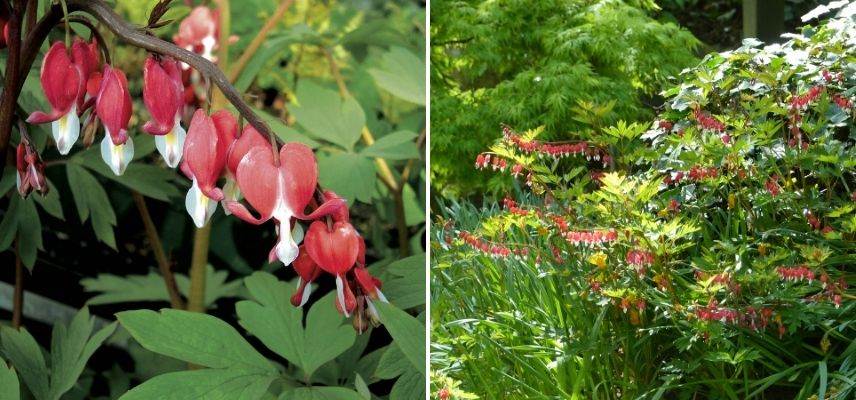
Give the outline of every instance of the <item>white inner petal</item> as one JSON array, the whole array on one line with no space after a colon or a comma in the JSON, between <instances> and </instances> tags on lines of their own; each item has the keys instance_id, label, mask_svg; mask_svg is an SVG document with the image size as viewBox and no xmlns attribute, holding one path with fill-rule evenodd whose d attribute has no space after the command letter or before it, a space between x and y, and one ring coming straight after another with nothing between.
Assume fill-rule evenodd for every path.
<instances>
[{"instance_id":1,"label":"white inner petal","mask_svg":"<svg viewBox=\"0 0 856 400\"><path fill-rule=\"evenodd\" d=\"M299 253L298 245L293 239L291 234L290 221L291 215L286 215L283 220L278 220L279 232L278 242L276 246L276 250L277 258L286 265L290 265L297 257Z\"/></svg>"},{"instance_id":2,"label":"white inner petal","mask_svg":"<svg viewBox=\"0 0 856 400\"><path fill-rule=\"evenodd\" d=\"M160 153L168 167L174 168L178 165L182 155L184 142L186 137L186 132L181 126L177 119L175 125L171 131L165 135L161 135L155 136L155 141L158 152Z\"/></svg>"},{"instance_id":3,"label":"white inner petal","mask_svg":"<svg viewBox=\"0 0 856 400\"><path fill-rule=\"evenodd\" d=\"M75 103L68 113L63 116L59 119L51 123L52 132L52 136L57 145L58 151L63 155L67 155L79 137L80 127L80 123Z\"/></svg>"},{"instance_id":4,"label":"white inner petal","mask_svg":"<svg viewBox=\"0 0 856 400\"><path fill-rule=\"evenodd\" d=\"M196 179L194 178L191 188L188 190L185 201L185 205L188 213L191 217L196 227L201 228L206 224L216 210L217 202L211 200L201 192Z\"/></svg>"},{"instance_id":5,"label":"white inner petal","mask_svg":"<svg viewBox=\"0 0 856 400\"><path fill-rule=\"evenodd\" d=\"M301 307L305 305L308 301L312 292L312 286L311 282L307 282L303 290L300 304L299 306ZM299 278L298 282L302 281L302 278Z\"/></svg>"},{"instance_id":6,"label":"white inner petal","mask_svg":"<svg viewBox=\"0 0 856 400\"><path fill-rule=\"evenodd\" d=\"M106 133L103 139L102 139L100 147L102 158L116 176L121 175L125 172L128 165L133 158L134 150L134 144L132 139L128 137L125 143L120 145L114 145L112 141L110 133L105 129Z\"/></svg>"},{"instance_id":7,"label":"white inner petal","mask_svg":"<svg viewBox=\"0 0 856 400\"><path fill-rule=\"evenodd\" d=\"M351 317L349 313L346 306L344 296L344 283L341 275L337 275L336 278L337 296L337 300L346 318L347 317Z\"/></svg>"}]
</instances>

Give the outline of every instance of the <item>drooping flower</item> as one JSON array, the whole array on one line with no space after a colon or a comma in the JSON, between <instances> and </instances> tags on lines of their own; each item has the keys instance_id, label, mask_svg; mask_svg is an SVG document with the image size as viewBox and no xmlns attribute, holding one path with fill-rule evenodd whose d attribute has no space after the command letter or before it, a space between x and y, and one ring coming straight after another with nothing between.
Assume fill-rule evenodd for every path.
<instances>
[{"instance_id":1,"label":"drooping flower","mask_svg":"<svg viewBox=\"0 0 856 400\"><path fill-rule=\"evenodd\" d=\"M170 168L176 167L181 159L186 133L181 124L181 111L184 104L181 72L177 63L172 58L149 55L145 63L144 69L143 100L153 119L145 123L143 130L155 136L156 147Z\"/></svg>"},{"instance_id":2,"label":"drooping flower","mask_svg":"<svg viewBox=\"0 0 856 400\"><path fill-rule=\"evenodd\" d=\"M211 9L205 6L196 6L189 14L179 25L178 32L172 39L179 46L193 52L200 54L210 61L214 61L213 51L215 48L219 34L219 11Z\"/></svg>"},{"instance_id":3,"label":"drooping flower","mask_svg":"<svg viewBox=\"0 0 856 400\"><path fill-rule=\"evenodd\" d=\"M354 308L355 304L350 303L350 299L354 297L346 279L344 275L353 268L360 252L359 235L350 223L342 221L336 222L330 225L322 221L313 221L304 239L304 243L307 251L311 257L322 270L336 276L337 294L337 306L347 317Z\"/></svg>"},{"instance_id":4,"label":"drooping flower","mask_svg":"<svg viewBox=\"0 0 856 400\"><path fill-rule=\"evenodd\" d=\"M265 148L269 153L271 148L270 142L263 137L252 125L246 124L243 129L240 137L232 143L228 151L226 166L226 182L223 189L224 194L223 207L227 215L231 213L226 205L226 202L239 200L241 196L239 187L236 179L238 167L241 161L252 148L259 146Z\"/></svg>"},{"instance_id":5,"label":"drooping flower","mask_svg":"<svg viewBox=\"0 0 856 400\"><path fill-rule=\"evenodd\" d=\"M21 196L25 198L34 190L43 195L47 194L48 188L44 174L44 170L45 166L39 155L28 141L23 137L17 148L16 155L16 180L17 188Z\"/></svg>"},{"instance_id":6,"label":"drooping flower","mask_svg":"<svg viewBox=\"0 0 856 400\"><path fill-rule=\"evenodd\" d=\"M133 141L128 135L127 130L132 110L132 104L125 75L121 70L115 69L106 64L102 73L100 88L96 102L96 112L105 128L105 136L101 143L101 154L103 159L116 175L122 175L133 157L134 151Z\"/></svg>"},{"instance_id":7,"label":"drooping flower","mask_svg":"<svg viewBox=\"0 0 856 400\"><path fill-rule=\"evenodd\" d=\"M183 151L183 157L184 161L181 166L182 172L192 181L192 185L186 196L185 206L196 226L201 228L210 218L216 209L217 203L224 198L223 192L216 185L226 163L226 155L237 131L237 121L227 110L220 110L209 116L202 109L195 111L189 127Z\"/></svg>"},{"instance_id":8,"label":"drooping flower","mask_svg":"<svg viewBox=\"0 0 856 400\"><path fill-rule=\"evenodd\" d=\"M286 265L291 264L298 254L298 247L291 235L291 219L312 220L336 211L340 207L345 203L342 199L327 200L307 216L304 212L311 201L316 187L318 173L315 157L311 149L301 143L287 143L280 148L280 166L275 165L271 149L264 146L256 146L249 150L237 167L236 175L239 188L245 199L260 215L256 217L241 203L230 201L226 203L227 208L240 219L253 224L261 224L272 218L277 222L279 235L278 242L271 251L269 259L277 258ZM320 267L325 267L316 259Z\"/></svg>"},{"instance_id":9,"label":"drooping flower","mask_svg":"<svg viewBox=\"0 0 856 400\"><path fill-rule=\"evenodd\" d=\"M60 153L64 155L68 153L79 136L80 126L78 115L78 99L82 96L84 88L84 77L80 66L74 63L72 58L63 43L58 41L53 44L45 55L40 72L40 81L46 98L51 107L50 113L35 111L27 119L28 123L39 124L51 122L52 135Z\"/></svg>"},{"instance_id":10,"label":"drooping flower","mask_svg":"<svg viewBox=\"0 0 856 400\"><path fill-rule=\"evenodd\" d=\"M315 281L320 275L322 271L308 253L305 249L305 245L301 245L299 249L299 254L292 264L295 270L298 274L298 285L297 290L291 298L291 303L297 307L301 307L306 304L311 294L311 283Z\"/></svg>"},{"instance_id":11,"label":"drooping flower","mask_svg":"<svg viewBox=\"0 0 856 400\"><path fill-rule=\"evenodd\" d=\"M82 74L84 86L84 90L78 95L78 112L81 113L90 106L94 102L99 90L101 77L100 68L100 58L98 50L98 44L94 38L89 42L76 38L72 45L72 53L73 61L79 68Z\"/></svg>"}]
</instances>

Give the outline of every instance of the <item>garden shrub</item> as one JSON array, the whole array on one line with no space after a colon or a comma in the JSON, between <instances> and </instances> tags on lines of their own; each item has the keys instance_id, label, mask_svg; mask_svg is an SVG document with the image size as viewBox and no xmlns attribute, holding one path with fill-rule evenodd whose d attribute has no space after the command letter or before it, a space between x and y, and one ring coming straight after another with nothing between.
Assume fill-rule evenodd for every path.
<instances>
[{"instance_id":1,"label":"garden shrub","mask_svg":"<svg viewBox=\"0 0 856 400\"><path fill-rule=\"evenodd\" d=\"M542 128L521 132L505 126L502 139L476 158L475 169L500 171L519 182L520 193L486 209L453 203L435 228L433 304L435 368L462 383L461 388L489 398L561 397L566 398L851 398L856 392L856 341L853 266L856 262L856 126L854 122L856 5L850 5L836 18L789 36L785 44L764 46L749 38L736 50L706 56L699 65L680 74L681 84L665 92L666 106L651 125L619 123L573 141L543 142ZM494 385L499 380L516 382L512 385Z\"/></svg>"},{"instance_id":2,"label":"garden shrub","mask_svg":"<svg viewBox=\"0 0 856 400\"><path fill-rule=\"evenodd\" d=\"M488 188L482 179L458 160L472 158L491 141L500 123L508 123L524 130L544 124L551 136L558 139L570 137L570 133L587 126L587 120L577 118L577 113L588 108L602 108L603 121L648 119L652 114L644 101L662 89L668 78L695 62L692 50L699 44L691 34L675 25L654 20L647 14L655 7L652 1L582 1L578 0L467 2L443 0L432 2L431 22L432 182L438 193L445 196L479 193Z\"/></svg>"}]
</instances>

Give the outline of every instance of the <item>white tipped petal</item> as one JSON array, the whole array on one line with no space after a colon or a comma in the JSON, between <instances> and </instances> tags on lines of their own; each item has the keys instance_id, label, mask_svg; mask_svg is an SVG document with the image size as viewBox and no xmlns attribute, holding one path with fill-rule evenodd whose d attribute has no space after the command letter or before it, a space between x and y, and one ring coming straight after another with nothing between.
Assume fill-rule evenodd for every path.
<instances>
[{"instance_id":1,"label":"white tipped petal","mask_svg":"<svg viewBox=\"0 0 856 400\"><path fill-rule=\"evenodd\" d=\"M289 265L297 258L299 251L297 243L293 239L290 227L290 217L279 221L279 228L278 230L279 238L276 249L277 258L285 265Z\"/></svg>"},{"instance_id":2,"label":"white tipped petal","mask_svg":"<svg viewBox=\"0 0 856 400\"><path fill-rule=\"evenodd\" d=\"M57 146L59 153L63 155L67 155L79 137L80 129L80 123L75 104L68 113L57 120L51 123L52 132L52 136Z\"/></svg>"},{"instance_id":3,"label":"white tipped petal","mask_svg":"<svg viewBox=\"0 0 856 400\"><path fill-rule=\"evenodd\" d=\"M301 297L301 301L299 305L299 307L301 307L305 305L308 301L312 292L312 286L311 282L307 282L303 290ZM298 284L302 283L302 278L298 278Z\"/></svg>"},{"instance_id":4,"label":"white tipped petal","mask_svg":"<svg viewBox=\"0 0 856 400\"><path fill-rule=\"evenodd\" d=\"M206 224L216 210L217 202L213 201L206 196L200 190L196 179L193 179L192 187L188 190L185 201L185 205L188 213L191 217L196 227L201 228Z\"/></svg>"},{"instance_id":5,"label":"white tipped petal","mask_svg":"<svg viewBox=\"0 0 856 400\"><path fill-rule=\"evenodd\" d=\"M349 313L346 306L344 296L344 283L341 275L337 275L336 277L337 297L337 301L346 318L347 317L351 317Z\"/></svg>"},{"instance_id":6,"label":"white tipped petal","mask_svg":"<svg viewBox=\"0 0 856 400\"><path fill-rule=\"evenodd\" d=\"M114 174L118 176L123 174L133 157L134 151L134 146L133 141L129 136L125 143L120 145L114 145L108 132L106 133L102 141L100 147L102 158Z\"/></svg>"},{"instance_id":7,"label":"white tipped petal","mask_svg":"<svg viewBox=\"0 0 856 400\"><path fill-rule=\"evenodd\" d=\"M177 121L174 127L168 134L164 135L155 136L155 140L156 148L163 158L168 167L173 168L179 165L183 151L183 147L186 136L186 132Z\"/></svg>"},{"instance_id":8,"label":"white tipped petal","mask_svg":"<svg viewBox=\"0 0 856 400\"><path fill-rule=\"evenodd\" d=\"M226 182L223 188L224 198L222 202L221 201L223 210L226 215L231 215L231 212L226 205L226 202L231 201L239 201L241 198L241 193L236 180L230 177L227 177Z\"/></svg>"},{"instance_id":9,"label":"white tipped petal","mask_svg":"<svg viewBox=\"0 0 856 400\"><path fill-rule=\"evenodd\" d=\"M297 223L295 223L295 225L292 230L292 239L295 243L299 245L303 240L305 234L304 229L301 224Z\"/></svg>"},{"instance_id":10,"label":"white tipped petal","mask_svg":"<svg viewBox=\"0 0 856 400\"><path fill-rule=\"evenodd\" d=\"M380 289L376 288L375 290L379 300L385 303L389 303L387 299Z\"/></svg>"},{"instance_id":11,"label":"white tipped petal","mask_svg":"<svg viewBox=\"0 0 856 400\"><path fill-rule=\"evenodd\" d=\"M22 180L20 172L19 173L16 169L16 187L19 192L20 192Z\"/></svg>"}]
</instances>

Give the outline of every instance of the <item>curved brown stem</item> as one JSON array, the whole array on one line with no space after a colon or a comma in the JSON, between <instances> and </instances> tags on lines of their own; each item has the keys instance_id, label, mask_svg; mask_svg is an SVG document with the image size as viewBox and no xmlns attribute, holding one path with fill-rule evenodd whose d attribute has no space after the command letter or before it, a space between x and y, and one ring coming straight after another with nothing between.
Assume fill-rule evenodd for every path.
<instances>
[{"instance_id":1,"label":"curved brown stem","mask_svg":"<svg viewBox=\"0 0 856 400\"><path fill-rule=\"evenodd\" d=\"M17 101L23 82L20 70L22 49L21 38L21 30L25 5L25 0L16 0L10 14L10 19L7 24L8 34L7 42L8 48L8 57L6 63L6 74L4 78L3 92L0 101L0 166L6 166L6 156L12 129L12 121L17 105Z\"/></svg>"},{"instance_id":2,"label":"curved brown stem","mask_svg":"<svg viewBox=\"0 0 856 400\"><path fill-rule=\"evenodd\" d=\"M103 24L118 37L129 44L157 53L169 56L189 64L206 77L219 88L222 93L244 118L251 125L264 135L275 136L266 122L253 112L251 108L242 98L241 94L234 88L221 70L214 64L197 54L181 48L173 44L148 34L140 28L134 27L114 12L108 4L101 0L66 0L70 11L85 11Z\"/></svg>"},{"instance_id":3,"label":"curved brown stem","mask_svg":"<svg viewBox=\"0 0 856 400\"><path fill-rule=\"evenodd\" d=\"M184 303L179 292L170 263L164 251L159 235L149 212L143 196L136 191L132 191L131 193L144 225L145 230L148 240L153 251L166 287L172 308L177 309L184 309Z\"/></svg>"}]
</instances>

